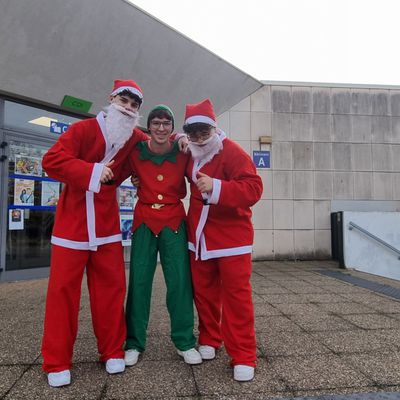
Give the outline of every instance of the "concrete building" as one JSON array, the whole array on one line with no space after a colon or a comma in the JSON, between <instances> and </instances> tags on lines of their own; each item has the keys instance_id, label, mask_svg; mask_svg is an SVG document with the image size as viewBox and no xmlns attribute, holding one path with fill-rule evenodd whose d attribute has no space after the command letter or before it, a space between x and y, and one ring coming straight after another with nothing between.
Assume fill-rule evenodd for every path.
<instances>
[{"instance_id":1,"label":"concrete building","mask_svg":"<svg viewBox=\"0 0 400 400\"><path fill-rule=\"evenodd\" d=\"M50 247L49 241L55 208L49 201L52 191L60 191L59 183L51 181L41 169L40 160L47 149L70 123L96 114L105 104L114 78L133 78L142 86L145 96L143 115L155 104L166 103L176 111L178 127L182 122L185 104L210 97L215 104L219 125L253 157L253 151L270 151L271 164L259 169L265 188L262 199L254 208L253 218L255 230L254 259L295 259L330 258L330 212L338 210L399 210L400 203L400 88L266 82L258 81L131 4L123 0L86 1L38 0L24 4L9 0L2 0L0 19L0 189L0 249L0 281L48 275ZM64 101L66 95L92 103L89 110L68 107ZM29 201L23 200L22 192L29 190L34 194ZM131 213L129 207L121 206L121 214L127 218Z\"/></svg>"},{"instance_id":2,"label":"concrete building","mask_svg":"<svg viewBox=\"0 0 400 400\"><path fill-rule=\"evenodd\" d=\"M400 88L374 86L280 82L265 82L263 87L244 99L219 117L220 126L224 129L250 153L263 147L271 151L271 169L259 171L265 186L262 200L254 207L253 221L256 230L254 250L254 257L260 259L309 259L330 258L331 252L330 213L334 211L400 211ZM260 145L259 138L265 135L271 137L272 145Z\"/></svg>"}]
</instances>

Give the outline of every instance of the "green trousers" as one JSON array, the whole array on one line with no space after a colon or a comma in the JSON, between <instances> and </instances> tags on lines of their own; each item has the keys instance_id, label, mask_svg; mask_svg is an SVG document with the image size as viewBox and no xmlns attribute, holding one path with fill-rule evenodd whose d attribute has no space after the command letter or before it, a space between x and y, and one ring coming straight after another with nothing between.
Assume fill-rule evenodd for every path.
<instances>
[{"instance_id":1,"label":"green trousers","mask_svg":"<svg viewBox=\"0 0 400 400\"><path fill-rule=\"evenodd\" d=\"M130 270L128 294L126 306L127 337L125 349L135 349L143 353L146 343L146 335L149 318L153 280L157 262L157 253L159 252L167 290L166 301L171 323L171 338L177 349L184 351L194 347L195 343L195 338L193 334L194 317L193 312L193 297L185 223L184 220L179 227L178 231L174 231L167 227L162 230L158 235L154 235L150 229L144 224L140 225L133 234L132 240Z\"/></svg>"}]
</instances>

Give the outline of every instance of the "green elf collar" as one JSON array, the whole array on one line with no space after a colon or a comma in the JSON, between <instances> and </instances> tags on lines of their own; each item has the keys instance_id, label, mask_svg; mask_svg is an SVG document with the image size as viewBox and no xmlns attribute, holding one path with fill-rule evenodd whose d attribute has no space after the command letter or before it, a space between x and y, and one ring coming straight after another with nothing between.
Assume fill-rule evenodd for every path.
<instances>
[{"instance_id":1,"label":"green elf collar","mask_svg":"<svg viewBox=\"0 0 400 400\"><path fill-rule=\"evenodd\" d=\"M176 157L179 150L177 141L172 142L172 147L170 151L166 153L162 154L158 154L151 152L148 146L148 141L141 141L135 146L139 149L140 153L139 160L150 160L157 165L161 165L164 161L168 161L176 164Z\"/></svg>"}]
</instances>

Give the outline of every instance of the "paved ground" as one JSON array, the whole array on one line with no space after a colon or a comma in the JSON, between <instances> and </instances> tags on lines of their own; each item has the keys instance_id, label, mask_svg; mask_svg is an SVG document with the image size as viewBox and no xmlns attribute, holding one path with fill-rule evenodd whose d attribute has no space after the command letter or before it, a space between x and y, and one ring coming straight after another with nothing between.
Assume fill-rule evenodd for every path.
<instances>
[{"instance_id":1,"label":"paved ground","mask_svg":"<svg viewBox=\"0 0 400 400\"><path fill-rule=\"evenodd\" d=\"M58 389L49 388L41 367L40 347L47 280L37 280L0 284L0 399L125 399L144 398L181 399L290 399L295 398L344 399L400 399L400 302L341 281L318 274L317 270L325 268L337 270L337 264L328 261L308 262L254 262L253 284L258 346L258 365L254 381L249 383L234 382L226 353L221 348L216 360L191 367L185 364L176 353L168 336L169 324L164 304L165 290L161 272L156 275L147 349L139 363L119 376L108 376L102 365L97 362L96 344L92 334L87 289L83 290L79 332L74 354L73 382L69 387ZM350 272L355 275L399 287L399 282L376 278L370 275Z\"/></svg>"}]
</instances>

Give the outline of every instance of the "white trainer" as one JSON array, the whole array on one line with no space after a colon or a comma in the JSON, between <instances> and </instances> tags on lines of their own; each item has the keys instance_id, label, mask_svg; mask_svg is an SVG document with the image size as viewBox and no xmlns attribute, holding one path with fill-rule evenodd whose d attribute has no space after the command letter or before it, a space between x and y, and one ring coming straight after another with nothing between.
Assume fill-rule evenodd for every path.
<instances>
[{"instance_id":1,"label":"white trainer","mask_svg":"<svg viewBox=\"0 0 400 400\"><path fill-rule=\"evenodd\" d=\"M124 372L125 368L125 363L124 359L120 358L110 358L112 359L108 359L106 363L106 371L110 374L115 374Z\"/></svg>"},{"instance_id":2,"label":"white trainer","mask_svg":"<svg viewBox=\"0 0 400 400\"><path fill-rule=\"evenodd\" d=\"M60 372L54 372L48 373L48 384L52 387L59 387L69 385L71 382L71 377L70 370L64 370Z\"/></svg>"},{"instance_id":3,"label":"white trainer","mask_svg":"<svg viewBox=\"0 0 400 400\"><path fill-rule=\"evenodd\" d=\"M203 360L210 360L214 359L216 355L215 348L211 346L207 345L200 345L198 349L199 352Z\"/></svg>"},{"instance_id":4,"label":"white trainer","mask_svg":"<svg viewBox=\"0 0 400 400\"><path fill-rule=\"evenodd\" d=\"M239 381L251 381L254 377L254 367L249 366L245 365L235 365L234 368L234 380Z\"/></svg>"},{"instance_id":5,"label":"white trainer","mask_svg":"<svg viewBox=\"0 0 400 400\"><path fill-rule=\"evenodd\" d=\"M202 358L199 352L194 348L184 351L177 350L178 355L182 356L187 364L189 364L193 365L202 363Z\"/></svg>"},{"instance_id":6,"label":"white trainer","mask_svg":"<svg viewBox=\"0 0 400 400\"><path fill-rule=\"evenodd\" d=\"M130 349L125 351L125 359L124 357L125 365L127 366L131 366L135 365L138 361L138 360L140 353L140 352L135 349Z\"/></svg>"}]
</instances>

